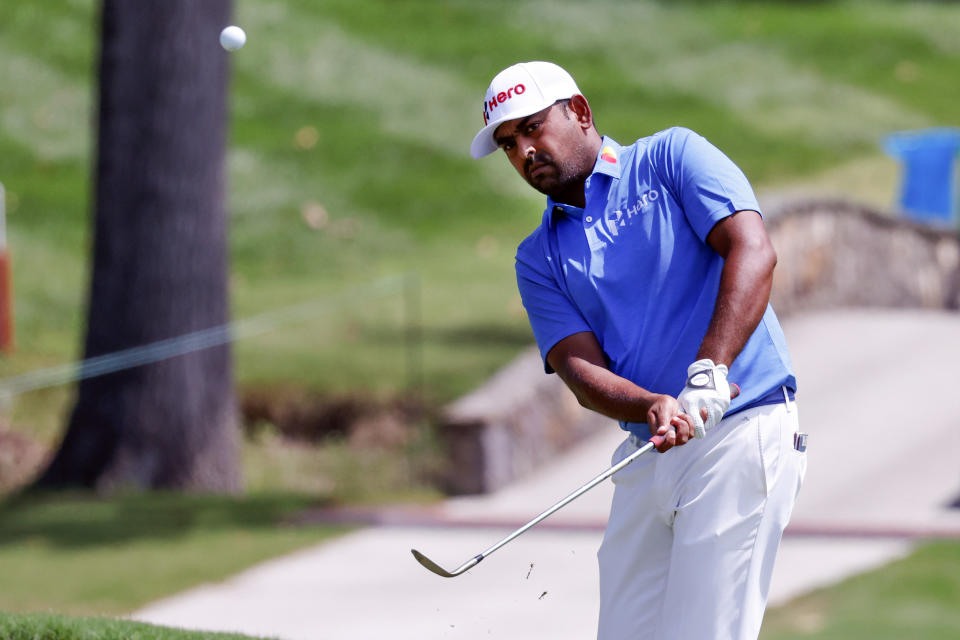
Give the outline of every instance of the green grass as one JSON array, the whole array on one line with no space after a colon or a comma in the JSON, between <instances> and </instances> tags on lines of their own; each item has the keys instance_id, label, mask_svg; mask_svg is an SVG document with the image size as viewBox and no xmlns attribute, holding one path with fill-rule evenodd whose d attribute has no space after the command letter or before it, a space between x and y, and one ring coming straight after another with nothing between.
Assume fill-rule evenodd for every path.
<instances>
[{"instance_id":1,"label":"green grass","mask_svg":"<svg viewBox=\"0 0 960 640\"><path fill-rule=\"evenodd\" d=\"M187 631L115 619L74 618L48 614L33 614L7 615L0 613L0 636L5 640L250 640L251 636L233 634Z\"/></svg>"},{"instance_id":2,"label":"green grass","mask_svg":"<svg viewBox=\"0 0 960 640\"><path fill-rule=\"evenodd\" d=\"M956 606L960 599L960 541L933 543L919 547L913 554L880 569L853 577L835 586L813 592L767 613L760 640L792 640L802 638L822 640L945 640L957 638L960 633L960 609Z\"/></svg>"},{"instance_id":3,"label":"green grass","mask_svg":"<svg viewBox=\"0 0 960 640\"><path fill-rule=\"evenodd\" d=\"M249 440L244 446L243 459L248 490L259 493L274 491L278 488L306 496L323 496L326 502L341 504L385 504L393 502L435 502L443 497L436 485L435 478L443 468L443 462L432 428L413 430L400 441L379 444L353 445L342 438L331 438L321 446L312 446L308 443L292 442L267 429Z\"/></svg>"},{"instance_id":4,"label":"green grass","mask_svg":"<svg viewBox=\"0 0 960 640\"><path fill-rule=\"evenodd\" d=\"M37 496L0 503L0 612L46 612L99 616L124 614L157 599L203 582L216 581L269 558L316 543L345 531L343 527L293 526L287 521L302 509L315 504L314 500L298 496L261 493L239 498L196 495L150 494L103 499L84 494Z\"/></svg>"},{"instance_id":5,"label":"green grass","mask_svg":"<svg viewBox=\"0 0 960 640\"><path fill-rule=\"evenodd\" d=\"M232 55L231 134L229 151L233 306L237 318L365 287L385 275L415 271L422 278L423 370L427 398L439 405L474 386L532 340L513 285L512 248L539 219L540 200L499 157L472 162L465 151L477 124L479 95L494 71L518 59L551 58L569 67L592 102L602 130L625 142L665 126L682 124L701 131L735 158L759 187L811 180L852 163L883 163L877 142L892 129L954 124L956 98L949 89L960 71L960 54L954 40L959 10L949 3L837 2L805 3L727 2L406 2L334 0L238 0L236 21L248 30L248 46ZM0 377L76 358L81 341L88 238L91 105L95 103L96 2L80 0L72 3L8 3L0 9L0 99L6 106L0 121L0 177L10 193L9 232L14 255L18 352L0 363ZM407 385L401 293L342 314L317 317L237 348L241 385L298 385L321 392L358 389L399 394ZM13 420L28 429L66 407L26 403ZM886 178L849 186L867 194L892 188ZM325 210L321 224L307 225L303 212Z\"/></svg>"}]
</instances>

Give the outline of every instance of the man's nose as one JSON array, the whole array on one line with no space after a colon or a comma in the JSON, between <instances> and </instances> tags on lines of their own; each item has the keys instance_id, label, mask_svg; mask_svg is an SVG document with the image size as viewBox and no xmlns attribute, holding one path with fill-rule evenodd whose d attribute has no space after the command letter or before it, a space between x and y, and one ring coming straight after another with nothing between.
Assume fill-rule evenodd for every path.
<instances>
[{"instance_id":1,"label":"man's nose","mask_svg":"<svg viewBox=\"0 0 960 640\"><path fill-rule=\"evenodd\" d=\"M533 144L532 140L520 138L517 141L518 148L520 149L521 153L524 158L532 158L536 153L536 149Z\"/></svg>"}]
</instances>

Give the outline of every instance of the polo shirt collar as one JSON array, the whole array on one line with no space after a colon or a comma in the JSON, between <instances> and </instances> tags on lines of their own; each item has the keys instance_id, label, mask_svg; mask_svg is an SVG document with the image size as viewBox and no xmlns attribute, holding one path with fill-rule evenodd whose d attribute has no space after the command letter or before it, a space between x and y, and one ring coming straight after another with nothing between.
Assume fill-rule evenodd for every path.
<instances>
[{"instance_id":1,"label":"polo shirt collar","mask_svg":"<svg viewBox=\"0 0 960 640\"><path fill-rule=\"evenodd\" d=\"M601 173L619 179L621 176L621 167L622 147L615 141L611 138L604 136L602 142L601 150L598 154L593 171L593 173Z\"/></svg>"},{"instance_id":2,"label":"polo shirt collar","mask_svg":"<svg viewBox=\"0 0 960 640\"><path fill-rule=\"evenodd\" d=\"M598 173L617 179L621 178L621 160L623 153L623 149L618 143L608 136L603 136L600 150L595 161L591 176ZM546 215L551 226L554 222L553 212L558 208L569 211L574 207L555 202L548 195ZM587 182L592 182L589 178Z\"/></svg>"}]
</instances>

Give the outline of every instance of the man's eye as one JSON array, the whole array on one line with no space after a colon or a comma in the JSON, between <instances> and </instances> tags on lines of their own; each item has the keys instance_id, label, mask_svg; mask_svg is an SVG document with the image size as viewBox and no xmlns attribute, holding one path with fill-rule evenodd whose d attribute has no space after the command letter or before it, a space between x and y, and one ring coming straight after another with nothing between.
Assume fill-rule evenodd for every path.
<instances>
[{"instance_id":1,"label":"man's eye","mask_svg":"<svg viewBox=\"0 0 960 640\"><path fill-rule=\"evenodd\" d=\"M514 146L514 144L512 143L503 143L500 145L501 149L502 149L506 152L510 151Z\"/></svg>"},{"instance_id":2,"label":"man's eye","mask_svg":"<svg viewBox=\"0 0 960 640\"><path fill-rule=\"evenodd\" d=\"M536 130L540 126L540 122L530 122L526 128L526 132L529 134Z\"/></svg>"}]
</instances>

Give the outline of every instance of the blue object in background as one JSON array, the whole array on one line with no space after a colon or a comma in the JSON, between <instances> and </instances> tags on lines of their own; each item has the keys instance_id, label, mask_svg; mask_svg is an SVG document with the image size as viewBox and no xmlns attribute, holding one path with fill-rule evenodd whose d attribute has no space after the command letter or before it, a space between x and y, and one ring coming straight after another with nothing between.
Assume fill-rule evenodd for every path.
<instances>
[{"instance_id":1,"label":"blue object in background","mask_svg":"<svg viewBox=\"0 0 960 640\"><path fill-rule=\"evenodd\" d=\"M898 205L908 217L919 222L930 222L942 225L955 226L957 208L956 159L960 145L960 129L950 128L932 128L923 130L898 132L887 137L884 142L886 152L900 161L902 166L901 184Z\"/></svg>"}]
</instances>

